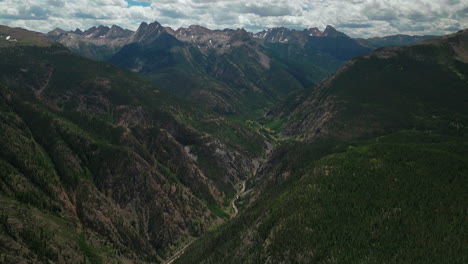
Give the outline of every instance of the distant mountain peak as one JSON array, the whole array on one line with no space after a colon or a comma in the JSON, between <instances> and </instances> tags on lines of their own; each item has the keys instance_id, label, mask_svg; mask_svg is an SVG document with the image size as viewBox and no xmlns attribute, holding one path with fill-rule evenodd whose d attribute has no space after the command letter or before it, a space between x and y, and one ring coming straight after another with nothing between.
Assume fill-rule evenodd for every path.
<instances>
[{"instance_id":1,"label":"distant mountain peak","mask_svg":"<svg viewBox=\"0 0 468 264\"><path fill-rule=\"evenodd\" d=\"M306 29L303 31L307 31L305 32L310 36L320 36L324 33L321 31L316 27L313 28Z\"/></svg>"},{"instance_id":2,"label":"distant mountain peak","mask_svg":"<svg viewBox=\"0 0 468 264\"><path fill-rule=\"evenodd\" d=\"M283 27L270 28L270 29L254 34L254 38L264 40L262 41L273 43L286 43L290 42L299 43L304 43L308 37L332 37L330 38L339 37L349 37L345 34L336 30L333 26L328 25L323 32L316 27L306 29L302 30L291 29Z\"/></svg>"},{"instance_id":3,"label":"distant mountain peak","mask_svg":"<svg viewBox=\"0 0 468 264\"><path fill-rule=\"evenodd\" d=\"M144 30L148 25L148 23L144 22L142 22L137 30L137 31Z\"/></svg>"},{"instance_id":4,"label":"distant mountain peak","mask_svg":"<svg viewBox=\"0 0 468 264\"><path fill-rule=\"evenodd\" d=\"M96 30L98 28L95 26L93 26L88 29L83 32L92 32Z\"/></svg>"},{"instance_id":5,"label":"distant mountain peak","mask_svg":"<svg viewBox=\"0 0 468 264\"><path fill-rule=\"evenodd\" d=\"M83 32L83 35L87 38L103 38L107 33L110 29L109 27L101 25L97 26L99 27L94 26Z\"/></svg>"},{"instance_id":6,"label":"distant mountain peak","mask_svg":"<svg viewBox=\"0 0 468 264\"><path fill-rule=\"evenodd\" d=\"M53 30L47 33L48 36L58 36L67 32L63 30L57 27L58 28L56 28Z\"/></svg>"},{"instance_id":7,"label":"distant mountain peak","mask_svg":"<svg viewBox=\"0 0 468 264\"><path fill-rule=\"evenodd\" d=\"M203 26L197 25L191 25L187 28L193 30L198 29L207 30L211 31L211 30Z\"/></svg>"},{"instance_id":8,"label":"distant mountain peak","mask_svg":"<svg viewBox=\"0 0 468 264\"><path fill-rule=\"evenodd\" d=\"M148 25L148 28L154 29L152 28L156 29L161 27L162 29L162 26L159 22L155 21L151 23Z\"/></svg>"},{"instance_id":9,"label":"distant mountain peak","mask_svg":"<svg viewBox=\"0 0 468 264\"><path fill-rule=\"evenodd\" d=\"M213 31L205 27L197 25L191 25L190 27L189 25L188 31L193 34L211 34L212 32Z\"/></svg>"},{"instance_id":10,"label":"distant mountain peak","mask_svg":"<svg viewBox=\"0 0 468 264\"><path fill-rule=\"evenodd\" d=\"M289 31L291 30L285 27L274 27L276 28L272 28L272 30L281 31Z\"/></svg>"},{"instance_id":11,"label":"distant mountain peak","mask_svg":"<svg viewBox=\"0 0 468 264\"><path fill-rule=\"evenodd\" d=\"M329 37L348 37L347 35L341 32L336 30L333 26L329 25L328 24L322 34L322 36Z\"/></svg>"},{"instance_id":12,"label":"distant mountain peak","mask_svg":"<svg viewBox=\"0 0 468 264\"><path fill-rule=\"evenodd\" d=\"M121 38L125 38L130 36L133 32L130 30L121 28L121 27L114 25L112 25L112 26L108 32L106 34L106 38L112 39Z\"/></svg>"},{"instance_id":13,"label":"distant mountain peak","mask_svg":"<svg viewBox=\"0 0 468 264\"><path fill-rule=\"evenodd\" d=\"M88 29L83 32L83 35L87 36L92 34L98 29L96 28L98 27L94 26Z\"/></svg>"},{"instance_id":14,"label":"distant mountain peak","mask_svg":"<svg viewBox=\"0 0 468 264\"><path fill-rule=\"evenodd\" d=\"M252 40L252 39L248 32L243 28L239 29L237 29L231 36L229 41L230 43L241 42L248 42Z\"/></svg>"},{"instance_id":15,"label":"distant mountain peak","mask_svg":"<svg viewBox=\"0 0 468 264\"><path fill-rule=\"evenodd\" d=\"M83 34L83 31L81 29L77 28L76 27L75 31L72 32L79 35Z\"/></svg>"},{"instance_id":16,"label":"distant mountain peak","mask_svg":"<svg viewBox=\"0 0 468 264\"><path fill-rule=\"evenodd\" d=\"M149 24L148 24L144 22L140 24L138 30L134 33L133 37L133 41L138 42L142 42L149 43L153 41L163 33L167 31L166 30L159 22L155 21Z\"/></svg>"}]
</instances>

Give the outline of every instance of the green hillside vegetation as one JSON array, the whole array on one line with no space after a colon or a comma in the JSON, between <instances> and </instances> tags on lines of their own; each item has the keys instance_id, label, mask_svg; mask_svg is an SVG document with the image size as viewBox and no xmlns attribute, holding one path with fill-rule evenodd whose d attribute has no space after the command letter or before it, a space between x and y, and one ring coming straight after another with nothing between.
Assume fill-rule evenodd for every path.
<instances>
[{"instance_id":1,"label":"green hillside vegetation","mask_svg":"<svg viewBox=\"0 0 468 264\"><path fill-rule=\"evenodd\" d=\"M396 48L384 48L354 60L312 90L291 95L283 103L268 114L266 121L269 127L298 139L294 142L285 142L275 150L256 177L248 182L249 192L241 199L242 211L237 218L202 237L189 247L175 263L465 263L468 259L468 249L466 245L467 199L468 142L467 71L467 30L418 45Z\"/></svg>"},{"instance_id":2,"label":"green hillside vegetation","mask_svg":"<svg viewBox=\"0 0 468 264\"><path fill-rule=\"evenodd\" d=\"M38 33L29 31L19 28L11 28L6 26L0 25L0 48L3 47L15 46L22 45L22 46L31 45L46 47L57 44L55 42L46 38L42 33ZM9 40L5 39L9 36L10 38Z\"/></svg>"},{"instance_id":3,"label":"green hillside vegetation","mask_svg":"<svg viewBox=\"0 0 468 264\"><path fill-rule=\"evenodd\" d=\"M255 39L244 30L228 31L230 38L211 49L196 48L195 44L180 41L157 23L143 23L134 43L125 46L111 58L113 64L139 74L117 68L110 63L93 61L74 54L63 46L27 30L0 27L0 202L0 263L163 263L175 256L175 263L467 263L468 181L468 30L409 46L380 48L367 55L354 59L323 81L319 81L347 61L369 49L329 26L325 31L342 41L322 36L284 41L273 36ZM113 54L103 46L103 51L91 46L86 53ZM177 99L160 88L186 99ZM277 28L275 32L281 35L285 29Z\"/></svg>"},{"instance_id":4,"label":"green hillside vegetation","mask_svg":"<svg viewBox=\"0 0 468 264\"><path fill-rule=\"evenodd\" d=\"M196 242L176 263L264 263L268 262L282 263L466 263L468 254L468 248L464 242L467 233L466 196L468 166L467 139L420 132L405 131L350 145L344 152L328 155L314 162L310 155L305 167L297 172L289 170L285 164L283 170L290 173L287 179L278 179L280 187L266 188L258 200L234 221L211 233ZM296 149L282 157L283 163L302 157L306 152Z\"/></svg>"},{"instance_id":5,"label":"green hillside vegetation","mask_svg":"<svg viewBox=\"0 0 468 264\"><path fill-rule=\"evenodd\" d=\"M244 119L257 119L290 92L310 87L317 83L341 65L345 61L334 59L325 53L317 55L318 51L311 49L311 56L303 62L296 56L290 55L283 46L268 45L264 46L252 41L248 36L239 43L234 44L222 51L209 47L205 53L192 44L180 41L168 33L163 33L150 43L132 43L125 46L108 61L120 67L138 72L147 79L180 98L186 99L225 115L236 115ZM325 65L329 58L333 61Z\"/></svg>"},{"instance_id":6,"label":"green hillside vegetation","mask_svg":"<svg viewBox=\"0 0 468 264\"><path fill-rule=\"evenodd\" d=\"M378 47L391 46L396 46L409 45L424 41L425 40L435 38L438 36L430 35L416 36L404 35L398 34L400 35L396 35L381 37L377 37L366 39L358 39L362 44L373 47L380 48Z\"/></svg>"},{"instance_id":7,"label":"green hillside vegetation","mask_svg":"<svg viewBox=\"0 0 468 264\"><path fill-rule=\"evenodd\" d=\"M1 208L0 261L6 263L34 262L95 263L138 261L162 261L186 241L228 218L226 200L230 200L235 193L237 184L253 169L252 160L263 153L263 137L243 122L233 122L201 108L173 98L139 77L103 62L95 62L73 54L61 45L43 46L40 38L38 42L10 44L0 48L0 163L0 204ZM36 33L24 31L25 38L35 39Z\"/></svg>"},{"instance_id":8,"label":"green hillside vegetation","mask_svg":"<svg viewBox=\"0 0 468 264\"><path fill-rule=\"evenodd\" d=\"M433 131L463 135L467 133L468 119L468 111L466 98L468 98L467 81L468 72L467 59L463 51L467 49L467 33L466 31L444 38L421 44L410 46L382 48L362 57L357 58L342 68L334 75L309 92L297 96L293 96L270 114L270 121L285 119L283 130L287 135L296 135L305 140L312 140L318 137L329 137L345 139L367 138L402 129L412 129ZM314 116L310 114L310 107L317 109Z\"/></svg>"}]
</instances>

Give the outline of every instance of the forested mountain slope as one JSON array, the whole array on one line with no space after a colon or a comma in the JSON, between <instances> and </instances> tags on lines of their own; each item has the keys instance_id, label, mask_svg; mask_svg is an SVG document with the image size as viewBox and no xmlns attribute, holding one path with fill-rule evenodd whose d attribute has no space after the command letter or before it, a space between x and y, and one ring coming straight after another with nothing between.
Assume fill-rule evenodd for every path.
<instances>
[{"instance_id":1,"label":"forested mountain slope","mask_svg":"<svg viewBox=\"0 0 468 264\"><path fill-rule=\"evenodd\" d=\"M0 205L1 211L0 258L2 263L39 263L52 262L57 263L158 262L167 258L176 247L229 218L229 203L239 184L254 171L265 147L264 138L242 123L229 121L214 114L174 99L140 77L103 62L97 62L75 55L67 49L37 33L1 26L0 31L0 152Z\"/></svg>"},{"instance_id":2,"label":"forested mountain slope","mask_svg":"<svg viewBox=\"0 0 468 264\"><path fill-rule=\"evenodd\" d=\"M467 147L468 141L467 30L412 46L383 48L352 61L309 93L290 99L270 113L282 126L283 131L295 139L284 143L275 150L254 179L248 182L246 194L240 199L241 213L237 218L194 242L175 263L465 263L468 259L468 249L465 245L467 215L468 157Z\"/></svg>"},{"instance_id":3,"label":"forested mountain slope","mask_svg":"<svg viewBox=\"0 0 468 264\"><path fill-rule=\"evenodd\" d=\"M410 35L398 34L399 35L395 35L380 37L376 37L365 39L357 39L364 45L365 45L376 48L388 46L398 46L415 44L419 42L421 42L428 39L436 38L438 36L428 35L419 36L415 35L411 36Z\"/></svg>"},{"instance_id":4,"label":"forested mountain slope","mask_svg":"<svg viewBox=\"0 0 468 264\"><path fill-rule=\"evenodd\" d=\"M468 70L467 61L468 32L466 30L455 34L409 46L381 48L367 55L354 59L310 92L291 98L270 113L270 118L283 122L283 130L286 134L296 136L303 140L312 140L319 137L330 137L344 139L354 139L405 129L431 130L441 132L455 129L459 135L465 134L468 117L467 98L468 98L467 81Z\"/></svg>"}]
</instances>

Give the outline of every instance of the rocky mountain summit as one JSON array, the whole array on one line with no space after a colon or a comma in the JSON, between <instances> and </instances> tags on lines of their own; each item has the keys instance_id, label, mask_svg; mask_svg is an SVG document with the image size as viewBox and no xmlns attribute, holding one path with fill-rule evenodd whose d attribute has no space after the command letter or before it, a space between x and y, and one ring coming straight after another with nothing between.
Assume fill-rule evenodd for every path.
<instances>
[{"instance_id":1,"label":"rocky mountain summit","mask_svg":"<svg viewBox=\"0 0 468 264\"><path fill-rule=\"evenodd\" d=\"M309 37L341 37L350 38L345 34L338 31L332 26L328 25L322 33L317 27L302 30L298 30L290 29L282 27L278 28L273 28L260 32L253 34L254 38L262 40L266 42L270 42L274 43L278 42L281 43L294 42L298 42L303 43Z\"/></svg>"},{"instance_id":2,"label":"rocky mountain summit","mask_svg":"<svg viewBox=\"0 0 468 264\"><path fill-rule=\"evenodd\" d=\"M231 37L235 36L240 32L246 33L243 38L244 41L251 39L248 37L267 42L278 43L295 42L304 42L307 37L349 37L345 34L328 25L323 32L316 28L305 29L302 31L284 28L274 28L255 33L247 32L243 29L233 30L234 29L216 30L211 30L205 27L196 25L192 25L187 28L181 28L174 30L168 27L163 27L160 23L156 22L150 23L143 22L135 32L115 25L111 27L104 26L92 27L84 31L77 29L74 31L67 31L57 28L47 33L47 36L58 41L68 47L74 48L77 52L81 52L77 43L82 42L99 46L105 46L122 47L127 44L143 41L149 43L153 41L164 32L174 36L181 41L211 47L221 47L229 44ZM88 54L84 53L85 56L96 59L93 54ZM98 59L104 59L107 57L99 57ZM105 54L109 56L112 54Z\"/></svg>"}]
</instances>

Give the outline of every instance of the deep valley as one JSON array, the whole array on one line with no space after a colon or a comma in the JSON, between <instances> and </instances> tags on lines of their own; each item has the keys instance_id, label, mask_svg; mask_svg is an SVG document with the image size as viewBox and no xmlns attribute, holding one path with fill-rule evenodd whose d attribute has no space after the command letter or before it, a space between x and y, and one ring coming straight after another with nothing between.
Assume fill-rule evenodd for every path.
<instances>
[{"instance_id":1,"label":"deep valley","mask_svg":"<svg viewBox=\"0 0 468 264\"><path fill-rule=\"evenodd\" d=\"M433 263L467 263L468 180L468 29L444 36L416 36L398 35L367 39L351 37L331 26L299 30L280 27L254 33L241 29L214 30L194 25L176 30L154 22L142 23L135 32L116 26L98 26L84 30L66 31L58 28L46 34L0 25L0 263Z\"/></svg>"}]
</instances>

